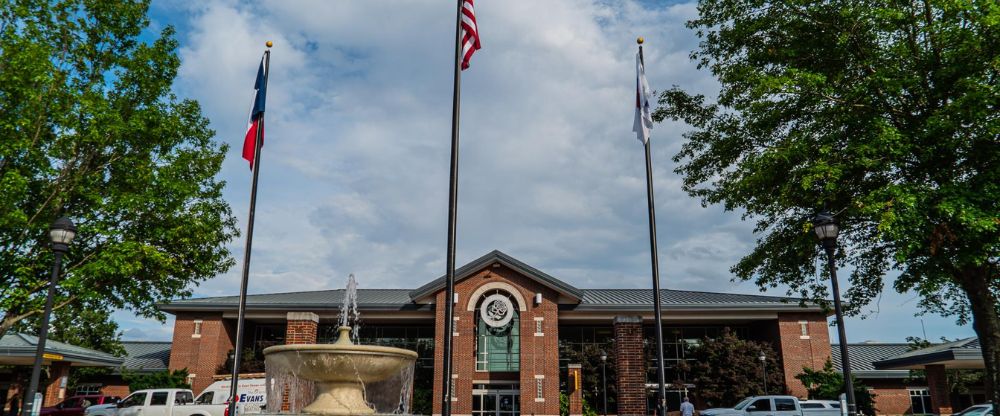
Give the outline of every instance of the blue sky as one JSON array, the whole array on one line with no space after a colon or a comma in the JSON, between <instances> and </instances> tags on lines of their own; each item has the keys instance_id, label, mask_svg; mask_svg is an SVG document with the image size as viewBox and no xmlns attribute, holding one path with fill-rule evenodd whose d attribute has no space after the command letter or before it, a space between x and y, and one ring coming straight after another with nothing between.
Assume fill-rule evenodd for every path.
<instances>
[{"instance_id":1,"label":"blue sky","mask_svg":"<svg viewBox=\"0 0 1000 416\"><path fill-rule=\"evenodd\" d=\"M244 228L251 174L239 154L257 66L265 40L274 40L267 112L267 141L263 150L250 293L342 288L348 274L355 273L362 288L414 288L444 273L454 14L452 2L432 0L244 3L224 0L198 2L152 2L152 31L171 24L178 29L182 67L174 89L179 96L199 100L219 139L233 146L220 174L227 183L225 195ZM643 35L650 86L661 90L674 85L713 96L718 84L687 59L698 40L682 23L696 15L693 2L551 0L546 2L480 0L476 9L483 45L463 77L462 136L457 260L460 264L497 248L581 288L642 288L650 286L643 150L632 132L635 38ZM739 214L703 206L682 192L671 157L679 148L684 125L666 123L654 127L652 139L662 283L667 288L761 294L751 282L732 282L729 268L753 246L752 225L741 221ZM930 338L972 336L972 328L955 326L953 319L929 315L918 319L915 294L886 293L863 318L850 318L847 325L850 341L901 341L908 335L922 336L921 319ZM140 319L125 311L115 315L128 339L169 339L173 324ZM238 294L240 269L236 267L194 289L197 297ZM242 258L242 240L232 243L233 255ZM771 288L764 294L783 295L783 288Z\"/></svg>"}]
</instances>

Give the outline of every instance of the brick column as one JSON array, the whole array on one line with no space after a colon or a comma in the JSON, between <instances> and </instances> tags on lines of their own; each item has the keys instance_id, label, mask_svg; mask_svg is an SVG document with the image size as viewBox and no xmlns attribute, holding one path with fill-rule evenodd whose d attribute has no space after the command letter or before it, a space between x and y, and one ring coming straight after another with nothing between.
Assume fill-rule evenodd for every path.
<instances>
[{"instance_id":1,"label":"brick column","mask_svg":"<svg viewBox=\"0 0 1000 416\"><path fill-rule=\"evenodd\" d=\"M582 368L581 364L568 364L567 393L569 401L569 416L582 416L583 412L583 405L582 392L584 387L582 384Z\"/></svg>"},{"instance_id":2,"label":"brick column","mask_svg":"<svg viewBox=\"0 0 1000 416\"><path fill-rule=\"evenodd\" d=\"M288 312L286 317L287 321L286 332L286 344L315 344L317 340L318 322L318 315L311 312Z\"/></svg>"},{"instance_id":3,"label":"brick column","mask_svg":"<svg viewBox=\"0 0 1000 416\"><path fill-rule=\"evenodd\" d=\"M618 413L623 416L638 415L644 415L646 408L645 380L646 372L643 348L643 336L642 319L638 316L619 316L614 319L615 346L614 350L617 366Z\"/></svg>"},{"instance_id":4,"label":"brick column","mask_svg":"<svg viewBox=\"0 0 1000 416\"><path fill-rule=\"evenodd\" d=\"M48 407L53 406L66 398L66 382L68 382L68 377L70 369L70 363L60 361L51 363L48 368L49 376L49 381L44 391L43 407Z\"/></svg>"},{"instance_id":5,"label":"brick column","mask_svg":"<svg viewBox=\"0 0 1000 416\"><path fill-rule=\"evenodd\" d=\"M931 401L931 406L933 413L940 415L950 415L952 412L952 407L950 401L950 392L947 381L945 367L944 365L926 365L925 370Z\"/></svg>"},{"instance_id":6,"label":"brick column","mask_svg":"<svg viewBox=\"0 0 1000 416\"><path fill-rule=\"evenodd\" d=\"M317 341L318 323L318 315L311 312L287 312L286 319L286 345L299 344L315 344ZM285 389L282 395L282 406L281 410L285 412L299 412L304 405L308 402L307 398L312 391L313 387L311 382L299 379L291 382ZM291 409L291 401L293 395L299 408Z\"/></svg>"}]
</instances>

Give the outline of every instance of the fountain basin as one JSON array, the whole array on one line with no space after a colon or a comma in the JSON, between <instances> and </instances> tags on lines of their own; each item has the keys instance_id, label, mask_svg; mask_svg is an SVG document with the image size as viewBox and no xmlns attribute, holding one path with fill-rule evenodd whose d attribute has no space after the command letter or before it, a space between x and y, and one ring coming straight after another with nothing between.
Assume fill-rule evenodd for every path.
<instances>
[{"instance_id":1,"label":"fountain basin","mask_svg":"<svg viewBox=\"0 0 1000 416\"><path fill-rule=\"evenodd\" d=\"M273 368L277 367L291 369L296 377L313 382L316 388L315 400L302 409L303 413L318 415L368 415L377 413L365 400L365 385L385 380L398 374L405 369L413 365L417 357L417 352L391 347L356 345L351 342L349 337L350 327L340 327L340 336L335 344L305 344L272 346L263 350L265 357L265 366Z\"/></svg>"}]
</instances>

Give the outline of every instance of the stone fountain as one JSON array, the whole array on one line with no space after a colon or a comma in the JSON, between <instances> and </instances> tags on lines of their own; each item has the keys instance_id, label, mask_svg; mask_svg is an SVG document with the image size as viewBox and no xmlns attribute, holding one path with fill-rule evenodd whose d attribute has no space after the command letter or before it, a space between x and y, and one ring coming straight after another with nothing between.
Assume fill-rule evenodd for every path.
<instances>
[{"instance_id":1,"label":"stone fountain","mask_svg":"<svg viewBox=\"0 0 1000 416\"><path fill-rule=\"evenodd\" d=\"M318 415L369 415L377 413L408 413L414 364L418 356L416 352L398 348L379 346L359 345L352 342L351 315L355 323L354 338L357 336L356 282L351 274L345 293L337 341L332 344L301 344L272 346L263 350L268 382L268 401L271 412L280 413L283 405L287 405L290 412ZM301 402L310 402L302 407Z\"/></svg>"},{"instance_id":2,"label":"stone fountain","mask_svg":"<svg viewBox=\"0 0 1000 416\"><path fill-rule=\"evenodd\" d=\"M265 366L277 365L282 367L297 369L297 377L314 382L316 391L315 400L302 409L302 413L322 415L367 415L376 413L375 409L368 405L365 398L365 385L383 381L400 373L406 368L413 366L418 354L413 351L390 347L355 345L350 340L351 327L341 326L338 341L332 344L307 344L274 346L264 349Z\"/></svg>"}]
</instances>

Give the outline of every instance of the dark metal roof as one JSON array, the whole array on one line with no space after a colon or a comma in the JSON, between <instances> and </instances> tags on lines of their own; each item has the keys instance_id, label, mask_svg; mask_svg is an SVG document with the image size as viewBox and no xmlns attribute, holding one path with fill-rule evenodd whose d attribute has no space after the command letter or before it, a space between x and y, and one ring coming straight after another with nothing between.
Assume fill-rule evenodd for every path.
<instances>
[{"instance_id":1,"label":"dark metal roof","mask_svg":"<svg viewBox=\"0 0 1000 416\"><path fill-rule=\"evenodd\" d=\"M696 309L700 308L751 309L761 308L776 309L794 308L798 310L804 306L814 308L819 306L810 304L802 305L799 299L792 298L758 295L721 293L713 292L661 289L661 305L670 308L687 308ZM583 289L584 295L580 303L571 309L576 310L620 310L641 309L645 307L650 307L653 303L653 294L651 290L645 289Z\"/></svg>"},{"instance_id":2,"label":"dark metal roof","mask_svg":"<svg viewBox=\"0 0 1000 416\"><path fill-rule=\"evenodd\" d=\"M121 367L127 370L138 372L154 372L167 370L170 358L171 342L167 341L123 341L122 344L126 353L123 363Z\"/></svg>"},{"instance_id":3,"label":"dark metal roof","mask_svg":"<svg viewBox=\"0 0 1000 416\"><path fill-rule=\"evenodd\" d=\"M671 308L756 309L801 309L799 299L768 296L706 292L699 292L661 289L662 306ZM317 310L335 310L340 308L343 302L344 289L318 291L247 295L247 308L255 310L293 310L297 308ZM652 306L652 292L647 289L583 289L581 303L566 306L570 309L582 311L619 310L644 310ZM358 289L358 308L366 310L431 310L432 305L414 303L410 298L411 289ZM160 306L161 310L169 312L188 310L234 310L238 304L238 296L226 296L179 300ZM814 304L807 307L817 308Z\"/></svg>"},{"instance_id":4,"label":"dark metal roof","mask_svg":"<svg viewBox=\"0 0 1000 416\"><path fill-rule=\"evenodd\" d=\"M55 361L65 361L82 366L116 366L122 363L123 359L107 353L56 341L46 340L44 353L63 356L62 360ZM39 337L27 334L9 332L0 338L0 363L11 359L11 364L16 360L35 357Z\"/></svg>"},{"instance_id":5,"label":"dark metal roof","mask_svg":"<svg viewBox=\"0 0 1000 416\"><path fill-rule=\"evenodd\" d=\"M909 376L909 370L879 370L875 368L874 362L899 355L910 351L910 345L905 343L859 343L847 345L849 357L850 357L852 374L858 378L867 379L905 378ZM831 360L836 371L842 372L841 352L838 344L833 344Z\"/></svg>"},{"instance_id":6,"label":"dark metal roof","mask_svg":"<svg viewBox=\"0 0 1000 416\"><path fill-rule=\"evenodd\" d=\"M343 303L344 289L266 294L247 295L247 309L262 310L280 310L300 308L305 308L321 310L332 310L339 309ZM420 305L413 303L409 296L411 289L358 289L358 308L369 310L411 310L428 309L427 305ZM166 304L159 305L161 310L169 312L185 310L229 310L238 306L238 296L223 296L180 300L176 300Z\"/></svg>"},{"instance_id":7,"label":"dark metal roof","mask_svg":"<svg viewBox=\"0 0 1000 416\"><path fill-rule=\"evenodd\" d=\"M456 279L460 280L494 263L500 263L557 291L570 300L560 308L577 311L645 311L652 308L653 300L652 291L648 289L579 289L522 262L498 250L494 250L456 270ZM802 303L800 299L773 296L662 289L661 294L662 306L673 309L722 309L733 310L754 309L777 310L821 310L819 306L811 303ZM433 309L433 305L417 302L444 289L444 276L416 289L358 289L358 308L366 310L406 310L413 311ZM344 290L322 290L317 291L247 295L247 308L253 310L336 310L343 304ZM238 304L238 296L224 296L181 300L159 305L160 309L167 312L186 311L234 310Z\"/></svg>"},{"instance_id":8,"label":"dark metal roof","mask_svg":"<svg viewBox=\"0 0 1000 416\"><path fill-rule=\"evenodd\" d=\"M977 336L935 345L925 348L908 352L875 362L874 367L878 369L897 369L950 362L962 362L971 366L982 365L983 361L982 351Z\"/></svg>"},{"instance_id":9,"label":"dark metal roof","mask_svg":"<svg viewBox=\"0 0 1000 416\"><path fill-rule=\"evenodd\" d=\"M458 281L493 263L498 262L555 290L560 293L579 300L584 295L581 290L516 259L498 250L493 251L455 270L455 280ZM411 299L416 300L434 294L445 287L445 276L442 276L410 292Z\"/></svg>"}]
</instances>

